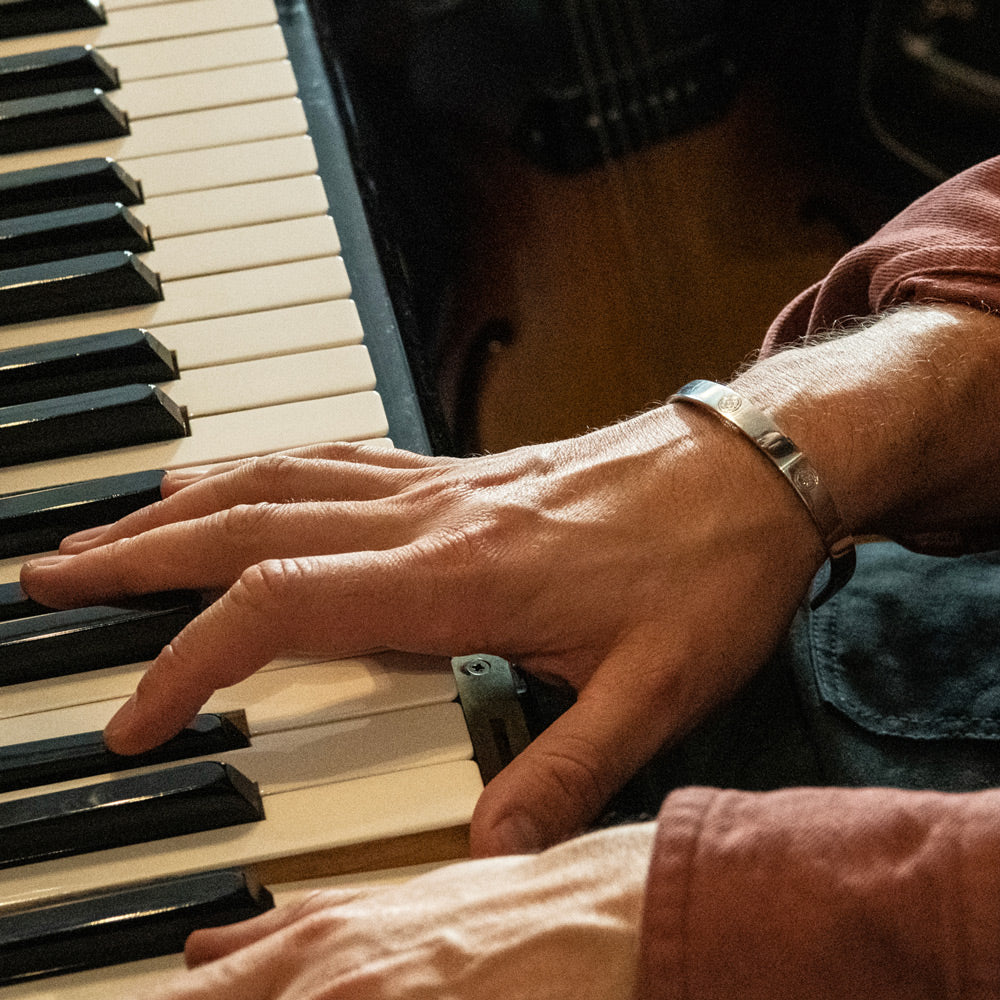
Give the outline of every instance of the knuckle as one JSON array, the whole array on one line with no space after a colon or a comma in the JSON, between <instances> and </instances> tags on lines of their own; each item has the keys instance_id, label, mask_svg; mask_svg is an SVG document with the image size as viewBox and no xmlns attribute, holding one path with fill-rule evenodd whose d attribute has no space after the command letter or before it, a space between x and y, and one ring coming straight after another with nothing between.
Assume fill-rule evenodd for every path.
<instances>
[{"instance_id":1,"label":"knuckle","mask_svg":"<svg viewBox=\"0 0 1000 1000\"><path fill-rule=\"evenodd\" d=\"M493 547L490 526L478 519L461 525L443 526L437 536L438 544L444 549L461 565L477 565L489 558Z\"/></svg>"},{"instance_id":2,"label":"knuckle","mask_svg":"<svg viewBox=\"0 0 1000 1000\"><path fill-rule=\"evenodd\" d=\"M477 595L478 601L491 602L499 600L503 574L497 569L502 546L489 524L479 519L462 524L442 525L415 540L409 552L426 566L435 566L435 573L427 585L439 588L442 596L453 593L457 585L468 596Z\"/></svg>"},{"instance_id":3,"label":"knuckle","mask_svg":"<svg viewBox=\"0 0 1000 1000\"><path fill-rule=\"evenodd\" d=\"M218 512L210 517L214 528L228 544L241 544L247 539L257 536L279 517L282 509L281 505L267 502L248 504L238 504Z\"/></svg>"},{"instance_id":4,"label":"knuckle","mask_svg":"<svg viewBox=\"0 0 1000 1000\"><path fill-rule=\"evenodd\" d=\"M510 513L497 503L484 503L470 484L460 480L450 479L444 482L425 483L406 498L420 521L432 528L430 534L442 548L449 550L460 562L475 561L494 556L498 551L505 521Z\"/></svg>"},{"instance_id":5,"label":"knuckle","mask_svg":"<svg viewBox=\"0 0 1000 1000\"><path fill-rule=\"evenodd\" d=\"M438 526L438 538L457 565L465 568L482 582L489 574L484 575L484 568L503 566L511 567L521 564L535 541L520 522L520 512L499 508L494 510L478 510L459 521L450 520Z\"/></svg>"},{"instance_id":6,"label":"knuckle","mask_svg":"<svg viewBox=\"0 0 1000 1000\"><path fill-rule=\"evenodd\" d=\"M312 906L307 909L294 921L289 932L293 948L309 949L316 945L329 946L331 940L343 926L344 920L332 908L325 906L315 907L323 900L311 900Z\"/></svg>"},{"instance_id":7,"label":"knuckle","mask_svg":"<svg viewBox=\"0 0 1000 1000\"><path fill-rule=\"evenodd\" d=\"M302 459L286 453L276 453L249 460L242 468L242 473L245 480L264 495L273 495L282 496L295 475L302 467Z\"/></svg>"},{"instance_id":8,"label":"knuckle","mask_svg":"<svg viewBox=\"0 0 1000 1000\"><path fill-rule=\"evenodd\" d=\"M298 574L294 560L278 559L270 559L253 565L244 570L235 586L230 592L235 600L239 601L250 610L263 613L273 609L276 603L283 602L292 578Z\"/></svg>"},{"instance_id":9,"label":"knuckle","mask_svg":"<svg viewBox=\"0 0 1000 1000\"><path fill-rule=\"evenodd\" d=\"M614 784L609 775L600 768L598 748L594 747L582 736L562 740L562 746L545 750L547 777L552 786L552 792L565 800L576 803L585 811L596 811L614 793Z\"/></svg>"},{"instance_id":10,"label":"knuckle","mask_svg":"<svg viewBox=\"0 0 1000 1000\"><path fill-rule=\"evenodd\" d=\"M249 566L219 600L219 613L238 626L246 635L252 635L258 651L269 658L284 646L285 629L297 617L295 583L299 573L294 560L275 559L265 561Z\"/></svg>"}]
</instances>

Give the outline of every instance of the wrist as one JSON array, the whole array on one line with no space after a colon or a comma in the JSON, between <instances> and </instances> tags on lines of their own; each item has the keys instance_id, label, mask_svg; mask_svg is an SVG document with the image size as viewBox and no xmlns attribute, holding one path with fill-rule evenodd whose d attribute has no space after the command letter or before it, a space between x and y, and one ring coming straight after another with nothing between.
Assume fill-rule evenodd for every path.
<instances>
[{"instance_id":1,"label":"wrist","mask_svg":"<svg viewBox=\"0 0 1000 1000\"><path fill-rule=\"evenodd\" d=\"M814 581L810 596L811 607L816 608L845 585L853 573L856 561L854 539L844 523L834 500L808 458L763 410L758 409L731 387L704 380L695 380L682 387L667 402L692 405L711 412L761 454L785 480L808 512L827 554L824 570Z\"/></svg>"},{"instance_id":2,"label":"wrist","mask_svg":"<svg viewBox=\"0 0 1000 1000\"><path fill-rule=\"evenodd\" d=\"M797 606L826 559L826 551L814 522L805 505L771 462L755 447L711 412L699 407L674 403L657 410L659 435L680 442L684 454L679 466L675 449L668 452L663 477L669 481L683 467L687 491L687 503L700 514L688 530L693 535L704 532L708 553L727 567L727 575L738 592L737 578L754 587L765 587L772 597L785 588L792 607Z\"/></svg>"},{"instance_id":3,"label":"wrist","mask_svg":"<svg viewBox=\"0 0 1000 1000\"><path fill-rule=\"evenodd\" d=\"M990 396L1000 377L997 349L1000 319L975 309L956 306L907 305L822 342L784 351L753 366L733 381L733 387L771 415L809 457L838 504L845 523L854 534L894 537L964 525L972 516L995 516L992 463L983 463L984 448L993 446L982 438L996 423Z\"/></svg>"}]
</instances>

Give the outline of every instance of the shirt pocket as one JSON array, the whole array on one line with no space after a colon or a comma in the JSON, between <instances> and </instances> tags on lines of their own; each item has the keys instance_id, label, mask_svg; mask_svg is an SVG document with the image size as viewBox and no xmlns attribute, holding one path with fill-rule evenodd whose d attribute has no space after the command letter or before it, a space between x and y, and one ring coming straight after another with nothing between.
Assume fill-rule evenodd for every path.
<instances>
[{"instance_id":1,"label":"shirt pocket","mask_svg":"<svg viewBox=\"0 0 1000 1000\"><path fill-rule=\"evenodd\" d=\"M823 703L869 733L912 740L1000 741L1000 552L948 558L920 555L889 542L860 546L858 570L851 583L810 616L808 624L812 666L817 693Z\"/></svg>"}]
</instances>

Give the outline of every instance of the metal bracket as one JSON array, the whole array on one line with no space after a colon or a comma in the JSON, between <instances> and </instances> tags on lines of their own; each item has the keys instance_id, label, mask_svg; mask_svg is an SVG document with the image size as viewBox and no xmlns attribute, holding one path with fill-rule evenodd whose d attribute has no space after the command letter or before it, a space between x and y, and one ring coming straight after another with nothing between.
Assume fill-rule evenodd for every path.
<instances>
[{"instance_id":1,"label":"metal bracket","mask_svg":"<svg viewBox=\"0 0 1000 1000\"><path fill-rule=\"evenodd\" d=\"M479 766L484 783L488 782L528 745L531 738L518 696L518 684L510 664L500 657L484 653L452 658L452 667L462 708L473 745L474 756Z\"/></svg>"}]
</instances>

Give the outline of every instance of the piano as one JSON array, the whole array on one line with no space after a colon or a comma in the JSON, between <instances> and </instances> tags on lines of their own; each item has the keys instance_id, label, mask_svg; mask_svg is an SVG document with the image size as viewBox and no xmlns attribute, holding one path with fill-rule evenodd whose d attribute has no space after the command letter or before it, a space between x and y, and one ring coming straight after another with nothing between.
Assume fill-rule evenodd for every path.
<instances>
[{"instance_id":1,"label":"piano","mask_svg":"<svg viewBox=\"0 0 1000 1000\"><path fill-rule=\"evenodd\" d=\"M0 586L14 587L23 558L52 546L67 488L140 506L161 469L225 460L327 440L371 441L427 453L432 443L353 171L341 110L327 77L305 0L53 0L5 0L0 7L0 248L12 248L0 268L0 389L38 398L0 406L0 530L8 547L0 564ZM463 856L471 813L484 783L528 739L508 664L478 653L449 660L387 653L336 662L282 658L235 687L218 692L203 710L242 732L242 744L176 762L139 765L3 784L4 760L38 756L98 732L135 686L144 664L110 662L82 672L6 684L0 690L0 809L30 848L47 837L43 813L69 811L82 785L92 797L125 798L123 782L166 781L208 761L230 774L263 817L161 837L155 828L136 841L82 854L64 846L7 868L0 886L0 976L4 965L3 923L66 901L101 897L139 883L240 866L280 895L282 884ZM142 399L174 423L169 436L143 440L115 436L135 423L131 388L112 384L129 365L118 359L108 368L81 356L124 330L130 344L154 342L159 359L175 368ZM120 973L99 971L0 987L2 998L97 995ZM45 531L13 531L33 504L54 523ZM114 509L88 502L73 528ZM177 962L167 957L134 972L141 978ZM50 362L60 372L26 386ZM21 425L37 423L37 433L19 437Z\"/></svg>"}]
</instances>

